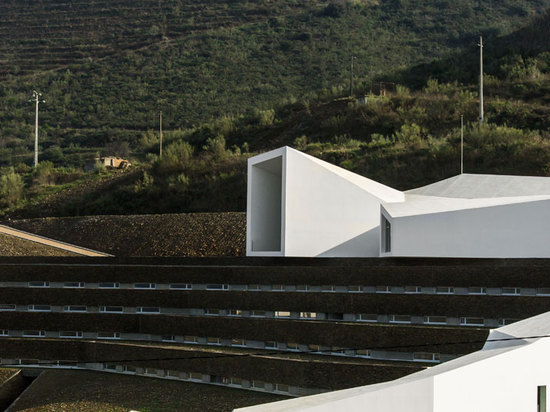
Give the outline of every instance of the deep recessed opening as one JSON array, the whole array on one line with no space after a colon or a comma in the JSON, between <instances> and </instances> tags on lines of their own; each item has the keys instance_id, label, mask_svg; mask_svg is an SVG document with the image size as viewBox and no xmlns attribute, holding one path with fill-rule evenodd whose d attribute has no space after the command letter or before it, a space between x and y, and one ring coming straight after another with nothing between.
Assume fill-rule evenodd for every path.
<instances>
[{"instance_id":1,"label":"deep recessed opening","mask_svg":"<svg viewBox=\"0 0 550 412\"><path fill-rule=\"evenodd\" d=\"M251 177L251 250L254 252L281 252L282 210L282 156L281 156L259 163L252 165Z\"/></svg>"}]
</instances>

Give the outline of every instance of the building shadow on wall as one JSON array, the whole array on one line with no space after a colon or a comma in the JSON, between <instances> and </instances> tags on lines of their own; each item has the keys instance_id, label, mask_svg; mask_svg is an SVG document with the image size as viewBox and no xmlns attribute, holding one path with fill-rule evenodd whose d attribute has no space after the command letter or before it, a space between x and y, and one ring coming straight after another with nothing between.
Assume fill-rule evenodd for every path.
<instances>
[{"instance_id":1,"label":"building shadow on wall","mask_svg":"<svg viewBox=\"0 0 550 412\"><path fill-rule=\"evenodd\" d=\"M368 257L379 256L380 240L380 228L376 227L342 243L316 256L317 257Z\"/></svg>"}]
</instances>

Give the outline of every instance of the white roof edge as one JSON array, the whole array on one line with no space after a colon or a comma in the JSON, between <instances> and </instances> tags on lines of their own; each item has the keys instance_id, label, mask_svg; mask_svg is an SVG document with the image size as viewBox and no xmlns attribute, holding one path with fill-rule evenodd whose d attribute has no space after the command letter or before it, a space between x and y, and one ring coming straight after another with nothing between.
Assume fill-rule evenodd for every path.
<instances>
[{"instance_id":1,"label":"white roof edge","mask_svg":"<svg viewBox=\"0 0 550 412\"><path fill-rule=\"evenodd\" d=\"M373 180L347 170L299 151L290 147L286 147L288 151L291 151L296 154L305 157L309 160L319 165L345 179L351 183L370 193L372 195L388 203L395 202L402 202L406 199L404 193L400 191Z\"/></svg>"},{"instance_id":2,"label":"white roof edge","mask_svg":"<svg viewBox=\"0 0 550 412\"><path fill-rule=\"evenodd\" d=\"M250 165L263 162L264 161L280 156L285 156L287 152L288 146L284 146L267 152L261 153L252 157L248 158L248 164Z\"/></svg>"}]
</instances>

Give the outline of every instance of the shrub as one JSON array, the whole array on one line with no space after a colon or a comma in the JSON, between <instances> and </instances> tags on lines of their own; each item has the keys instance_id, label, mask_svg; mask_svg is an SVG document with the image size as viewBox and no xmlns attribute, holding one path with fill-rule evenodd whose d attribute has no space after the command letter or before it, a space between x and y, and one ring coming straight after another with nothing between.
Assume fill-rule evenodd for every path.
<instances>
[{"instance_id":1,"label":"shrub","mask_svg":"<svg viewBox=\"0 0 550 412\"><path fill-rule=\"evenodd\" d=\"M23 180L21 176L15 172L13 168L8 168L0 177L0 201L4 204L9 207L15 206L19 202L21 198L23 193L24 185Z\"/></svg>"}]
</instances>

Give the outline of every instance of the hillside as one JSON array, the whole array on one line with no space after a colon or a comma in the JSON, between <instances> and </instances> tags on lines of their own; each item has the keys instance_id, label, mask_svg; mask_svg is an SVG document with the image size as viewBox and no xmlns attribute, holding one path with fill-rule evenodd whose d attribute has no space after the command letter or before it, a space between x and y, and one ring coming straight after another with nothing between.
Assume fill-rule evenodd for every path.
<instances>
[{"instance_id":1,"label":"hillside","mask_svg":"<svg viewBox=\"0 0 550 412\"><path fill-rule=\"evenodd\" d=\"M354 73L357 90L371 90L393 70L443 57L474 43L482 31L489 39L521 27L550 4L547 0L510 0L495 2L433 0L418 2L403 0L357 0L341 6L322 1L299 1L292 0L254 1L126 0L75 2L56 0L45 2L23 2L12 0L1 4L0 57L3 75L0 81L0 165L31 161L33 109L28 101L32 89L39 89L46 101L41 107L41 158L59 165L81 166L99 151L124 155L144 152L140 140L144 132L158 127L158 112L163 110L166 130L177 130L204 123L222 116L244 114L269 119L269 110L284 101L297 102L347 89L350 56L357 56Z\"/></svg>"},{"instance_id":2,"label":"hillside","mask_svg":"<svg viewBox=\"0 0 550 412\"><path fill-rule=\"evenodd\" d=\"M45 236L119 256L189 256L193 257L212 256L241 256L245 255L246 217L244 213L215 213L210 214L175 214L128 216L100 216L15 220L5 223L12 227ZM57 254L49 253L41 245L23 244L17 239L5 239L0 236L0 255L16 256L23 255L48 256Z\"/></svg>"}]
</instances>

